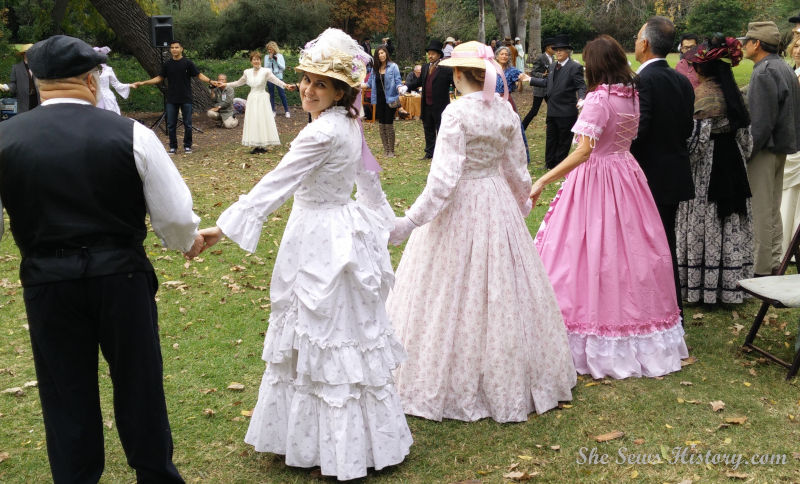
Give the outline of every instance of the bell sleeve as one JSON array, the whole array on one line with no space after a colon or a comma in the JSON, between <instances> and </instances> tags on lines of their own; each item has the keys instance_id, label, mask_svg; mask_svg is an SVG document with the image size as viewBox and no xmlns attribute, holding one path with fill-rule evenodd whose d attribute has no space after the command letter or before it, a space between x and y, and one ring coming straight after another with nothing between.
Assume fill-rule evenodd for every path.
<instances>
[{"instance_id":1,"label":"bell sleeve","mask_svg":"<svg viewBox=\"0 0 800 484\"><path fill-rule=\"evenodd\" d=\"M442 117L441 127L439 131L431 167L424 190L405 215L417 226L423 225L434 219L449 203L461 177L466 157L466 141L460 121L453 113L446 109Z\"/></svg>"},{"instance_id":2,"label":"bell sleeve","mask_svg":"<svg viewBox=\"0 0 800 484\"><path fill-rule=\"evenodd\" d=\"M248 194L240 196L238 201L232 205L221 214L216 223L225 235L249 252L255 252L264 222L270 214L290 198L306 176L326 161L333 140L330 135L317 130L309 129L312 125L308 125L292 143L289 151L277 166L257 183Z\"/></svg>"},{"instance_id":3,"label":"bell sleeve","mask_svg":"<svg viewBox=\"0 0 800 484\"><path fill-rule=\"evenodd\" d=\"M246 70L238 81L232 82L226 84L227 86L235 88L240 87L246 84L247 80L247 77Z\"/></svg>"},{"instance_id":4,"label":"bell sleeve","mask_svg":"<svg viewBox=\"0 0 800 484\"><path fill-rule=\"evenodd\" d=\"M129 95L130 91L130 84L123 83L119 81L114 72L113 68L107 66L110 86L114 88L117 92L123 99L127 99Z\"/></svg>"}]
</instances>

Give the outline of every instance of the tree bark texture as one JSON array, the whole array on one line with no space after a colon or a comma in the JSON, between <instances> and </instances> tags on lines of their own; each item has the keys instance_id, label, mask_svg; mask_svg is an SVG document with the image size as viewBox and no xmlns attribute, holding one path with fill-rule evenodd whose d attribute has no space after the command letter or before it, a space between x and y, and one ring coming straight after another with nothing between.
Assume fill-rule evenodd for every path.
<instances>
[{"instance_id":1,"label":"tree bark texture","mask_svg":"<svg viewBox=\"0 0 800 484\"><path fill-rule=\"evenodd\" d=\"M52 13L51 11L52 27L51 35L59 34L63 33L61 26L61 24L64 18L69 0L56 0L54 3Z\"/></svg>"},{"instance_id":2,"label":"tree bark texture","mask_svg":"<svg viewBox=\"0 0 800 484\"><path fill-rule=\"evenodd\" d=\"M479 0L479 22L478 37L478 41L485 44L486 43L485 24L485 0Z\"/></svg>"},{"instance_id":3,"label":"tree bark texture","mask_svg":"<svg viewBox=\"0 0 800 484\"><path fill-rule=\"evenodd\" d=\"M530 61L543 52L542 51L541 40L541 7L538 0L529 0L530 4L528 7L530 31L530 35L528 43L528 57Z\"/></svg>"},{"instance_id":4,"label":"tree bark texture","mask_svg":"<svg viewBox=\"0 0 800 484\"><path fill-rule=\"evenodd\" d=\"M395 28L397 41L396 50L396 58L402 62L409 63L419 60L423 57L425 47L424 43L426 35L425 0L396 0L395 5Z\"/></svg>"},{"instance_id":5,"label":"tree bark texture","mask_svg":"<svg viewBox=\"0 0 800 484\"><path fill-rule=\"evenodd\" d=\"M492 0L492 4L496 19L498 29L501 39L511 35L509 23L508 12L504 0ZM516 0L509 0L514 1Z\"/></svg>"},{"instance_id":6,"label":"tree bark texture","mask_svg":"<svg viewBox=\"0 0 800 484\"><path fill-rule=\"evenodd\" d=\"M136 1L102 0L91 0L91 2L104 19L110 28L133 54L148 74L152 77L159 75L163 63L160 51L151 44L151 34L150 19ZM196 108L204 110L211 106L211 100L208 95L208 87L197 78L192 78L192 91L193 103ZM162 84L159 89L165 89Z\"/></svg>"}]
</instances>

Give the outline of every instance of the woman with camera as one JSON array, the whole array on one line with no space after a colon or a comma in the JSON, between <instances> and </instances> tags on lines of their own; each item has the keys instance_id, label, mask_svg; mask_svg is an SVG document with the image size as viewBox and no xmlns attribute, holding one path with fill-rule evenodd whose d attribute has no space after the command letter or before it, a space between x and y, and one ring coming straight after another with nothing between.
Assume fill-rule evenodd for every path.
<instances>
[{"instance_id":1,"label":"woman with camera","mask_svg":"<svg viewBox=\"0 0 800 484\"><path fill-rule=\"evenodd\" d=\"M271 41L266 44L267 55L266 66L277 78L282 80L284 71L286 67L284 56L281 54L276 41ZM286 118L290 117L287 99L284 88L278 86L269 81L267 85L273 116L275 113L275 90L276 88L282 102Z\"/></svg>"}]
</instances>

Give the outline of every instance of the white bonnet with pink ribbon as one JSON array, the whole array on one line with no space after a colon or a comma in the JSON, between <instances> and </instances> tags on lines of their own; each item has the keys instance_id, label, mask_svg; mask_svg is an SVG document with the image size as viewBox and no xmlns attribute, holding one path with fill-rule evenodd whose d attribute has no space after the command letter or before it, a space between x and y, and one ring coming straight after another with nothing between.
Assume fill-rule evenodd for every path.
<instances>
[{"instance_id":1,"label":"white bonnet with pink ribbon","mask_svg":"<svg viewBox=\"0 0 800 484\"><path fill-rule=\"evenodd\" d=\"M508 96L508 90L502 68L496 61L494 55L494 51L488 46L476 41L469 41L456 46L452 52L450 58L442 60L439 64L440 66L463 67L486 69L483 91L483 100L488 101L494 98L497 74L501 75L504 85L504 91L503 98L507 100Z\"/></svg>"}]
</instances>

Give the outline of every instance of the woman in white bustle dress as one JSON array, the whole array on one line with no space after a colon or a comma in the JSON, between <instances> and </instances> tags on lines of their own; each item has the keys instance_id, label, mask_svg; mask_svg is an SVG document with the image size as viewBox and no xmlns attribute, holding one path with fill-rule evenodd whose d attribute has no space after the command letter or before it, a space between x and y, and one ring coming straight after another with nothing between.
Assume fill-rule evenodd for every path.
<instances>
[{"instance_id":1,"label":"woman in white bustle dress","mask_svg":"<svg viewBox=\"0 0 800 484\"><path fill-rule=\"evenodd\" d=\"M115 96L111 90L112 86L123 99L127 99L131 89L136 87L132 85L120 82L117 78L112 68L106 64L101 64L102 70L100 76L100 94L98 97L96 106L120 114L121 112ZM108 55L112 50L108 47L94 47L94 50L103 54Z\"/></svg>"},{"instance_id":2,"label":"woman in white bustle dress","mask_svg":"<svg viewBox=\"0 0 800 484\"><path fill-rule=\"evenodd\" d=\"M267 81L285 89L294 90L294 86L286 84L275 76L270 70L262 66L262 58L260 52L253 50L250 54L250 62L253 67L245 70L242 77L234 82L223 84L234 88L247 84L250 88L250 93L248 94L242 135L242 146L254 147L250 154L262 153L266 152L266 147L274 145L280 145L280 140L270 102L269 95L266 90Z\"/></svg>"},{"instance_id":3,"label":"woman in white bustle dress","mask_svg":"<svg viewBox=\"0 0 800 484\"><path fill-rule=\"evenodd\" d=\"M396 219L390 242L398 245L411 233L396 274L396 283L386 305L391 321L409 357L395 374L405 413L438 421L444 418L471 421L489 417L499 422L524 422L532 412L542 413L572 398L571 389L577 381L559 306L524 219L531 209L529 195L531 184L518 116L509 102L495 93L496 72L502 72L490 48L475 41L461 44L440 65L454 66L453 79L462 97L445 108L425 189L404 216Z\"/></svg>"},{"instance_id":4,"label":"woman in white bustle dress","mask_svg":"<svg viewBox=\"0 0 800 484\"><path fill-rule=\"evenodd\" d=\"M384 304L394 279L387 244L394 216L379 183L377 162L364 149L362 130L353 105L366 70L363 61L369 58L353 39L337 29L329 29L305 47L296 70L301 73L300 94L303 108L314 120L299 133L279 165L219 217L216 227L200 231L209 247L224 234L248 251L255 252L264 220L294 193L294 204L278 252L272 276L270 294L272 308L262 356L267 364L245 441L258 451L285 455L286 465L301 467L321 466L321 473L346 480L365 476L369 467L377 469L400 463L408 453L412 440L391 373L405 357L404 349L394 337ZM356 200L350 199L354 183L357 187Z\"/></svg>"}]
</instances>

